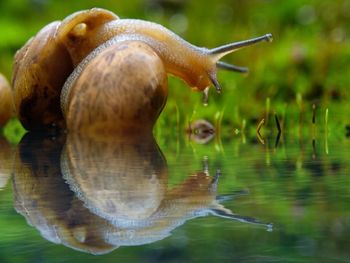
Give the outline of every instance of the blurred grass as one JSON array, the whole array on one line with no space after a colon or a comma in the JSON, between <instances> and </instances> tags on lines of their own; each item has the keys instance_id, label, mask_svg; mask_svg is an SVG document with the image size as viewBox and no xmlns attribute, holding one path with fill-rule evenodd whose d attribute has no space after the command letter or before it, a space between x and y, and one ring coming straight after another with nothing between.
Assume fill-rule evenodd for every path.
<instances>
[{"instance_id":1,"label":"blurred grass","mask_svg":"<svg viewBox=\"0 0 350 263\"><path fill-rule=\"evenodd\" d=\"M0 4L0 70L10 79L12 70L12 59L15 52L32 36L45 25L54 20L59 20L75 11L97 6L111 10L123 18L138 18L157 22L169 28L190 42L200 46L213 47L233 41L249 38L271 32L274 36L274 42L270 44L263 43L240 51L225 58L227 62L250 67L250 75L244 76L229 72L219 72L219 80L223 87L223 95L218 95L211 89L209 107L204 107L201 103L201 94L191 92L182 81L172 77L169 80L170 93L167 105L158 122L155 131L158 138L164 136L173 136L185 130L190 120L204 118L214 123L216 115L224 111L221 122L223 131L229 135L246 121L248 130L254 131L259 120L266 115L266 100L270 101L270 113L276 113L284 118L285 130L297 129L301 113L306 126L310 121L312 103L316 104L319 112L324 112L326 108L330 108L329 121L330 129L345 132L345 125L349 123L350 63L350 0L325 1L307 0L284 1L270 0L234 1L230 0L210 1L160 0L98 1L19 0L2 0ZM6 133L14 143L17 137L8 131L19 131L18 123L12 121ZM303 100L303 106L298 105L297 96ZM266 125L273 127L272 121Z\"/></svg>"}]
</instances>

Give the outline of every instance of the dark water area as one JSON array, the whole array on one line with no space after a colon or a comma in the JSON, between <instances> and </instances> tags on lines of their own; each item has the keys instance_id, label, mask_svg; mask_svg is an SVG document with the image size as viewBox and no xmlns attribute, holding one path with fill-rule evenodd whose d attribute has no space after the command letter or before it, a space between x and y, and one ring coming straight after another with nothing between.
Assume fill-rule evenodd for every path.
<instances>
[{"instance_id":1,"label":"dark water area","mask_svg":"<svg viewBox=\"0 0 350 263\"><path fill-rule=\"evenodd\" d=\"M71 135L58 137L46 136L39 137L27 134L16 148L1 140L0 201L0 262L112 262L314 262L350 262L350 176L349 172L350 140L344 138L327 141L322 140L283 138L277 145L273 139L262 145L257 140L234 140L219 143L214 140L207 145L198 145L182 140L179 145L162 143L160 148L153 138L125 139L90 138Z\"/></svg>"}]
</instances>

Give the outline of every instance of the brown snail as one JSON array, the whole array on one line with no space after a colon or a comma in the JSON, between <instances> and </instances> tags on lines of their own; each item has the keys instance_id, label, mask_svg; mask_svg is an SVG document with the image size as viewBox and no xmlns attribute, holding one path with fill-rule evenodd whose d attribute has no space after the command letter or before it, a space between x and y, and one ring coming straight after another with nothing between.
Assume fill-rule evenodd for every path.
<instances>
[{"instance_id":1,"label":"brown snail","mask_svg":"<svg viewBox=\"0 0 350 263\"><path fill-rule=\"evenodd\" d=\"M1 73L0 75L0 127L3 127L7 122L10 118L14 116L14 106L12 92L10 86L10 85L6 79Z\"/></svg>"},{"instance_id":2,"label":"brown snail","mask_svg":"<svg viewBox=\"0 0 350 263\"><path fill-rule=\"evenodd\" d=\"M16 53L13 80L15 104L20 119L25 127L30 130L46 128L53 125L70 130L100 132L101 129L127 133L138 128L148 131L152 129L154 123L165 103L167 95L167 73L181 77L194 90L202 91L213 84L219 93L221 89L216 77L217 68L221 68L241 72L247 71L247 69L219 61L225 55L243 47L265 40L272 40L271 34L249 40L229 44L212 49L196 47L162 26L151 22L133 19L120 19L110 11L95 8L71 14L61 22L53 22L45 27L20 50Z\"/></svg>"}]
</instances>

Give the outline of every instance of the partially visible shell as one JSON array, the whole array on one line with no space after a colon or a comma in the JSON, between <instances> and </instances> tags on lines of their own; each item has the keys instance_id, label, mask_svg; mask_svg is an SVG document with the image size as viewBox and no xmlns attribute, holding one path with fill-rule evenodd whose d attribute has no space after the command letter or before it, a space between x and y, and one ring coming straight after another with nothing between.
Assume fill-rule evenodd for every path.
<instances>
[{"instance_id":1,"label":"partially visible shell","mask_svg":"<svg viewBox=\"0 0 350 263\"><path fill-rule=\"evenodd\" d=\"M1 73L0 76L0 127L4 126L10 118L14 116L14 105L12 91L10 87L10 85L6 79Z\"/></svg>"},{"instance_id":2,"label":"partially visible shell","mask_svg":"<svg viewBox=\"0 0 350 263\"><path fill-rule=\"evenodd\" d=\"M13 82L13 91L16 110L19 118L24 127L29 130L42 130L54 125L60 127L64 127L64 123L63 116L60 109L60 95L61 89L66 79L73 70L71 59L66 49L55 37L60 22L53 22L45 27L20 50L16 53L15 60Z\"/></svg>"}]
</instances>

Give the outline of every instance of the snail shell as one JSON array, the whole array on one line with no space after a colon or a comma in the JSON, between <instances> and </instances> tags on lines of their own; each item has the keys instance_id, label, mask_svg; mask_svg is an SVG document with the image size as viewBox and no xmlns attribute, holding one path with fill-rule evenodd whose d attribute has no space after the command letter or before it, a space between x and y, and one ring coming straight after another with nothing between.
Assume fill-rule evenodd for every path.
<instances>
[{"instance_id":1,"label":"snail shell","mask_svg":"<svg viewBox=\"0 0 350 263\"><path fill-rule=\"evenodd\" d=\"M60 93L63 85L73 68L69 55L65 48L55 37L59 22L53 22L45 27L20 50L16 53L13 78L14 98L17 114L23 126L29 130L40 130L52 125L56 125L60 127L64 127L64 122L60 107Z\"/></svg>"},{"instance_id":2,"label":"snail shell","mask_svg":"<svg viewBox=\"0 0 350 263\"><path fill-rule=\"evenodd\" d=\"M112 40L106 43L87 57L76 69L65 84L61 96L61 107L66 119L67 129L71 131L78 131L91 134L101 134L105 133L131 136L132 134L151 133L154 124L165 104L167 96L167 75L161 60L151 47L140 41L124 41L119 43Z\"/></svg>"}]
</instances>

